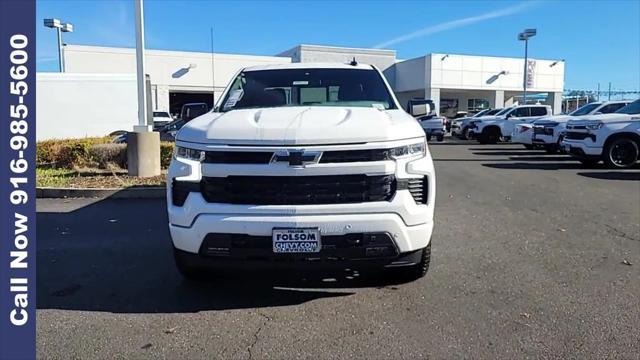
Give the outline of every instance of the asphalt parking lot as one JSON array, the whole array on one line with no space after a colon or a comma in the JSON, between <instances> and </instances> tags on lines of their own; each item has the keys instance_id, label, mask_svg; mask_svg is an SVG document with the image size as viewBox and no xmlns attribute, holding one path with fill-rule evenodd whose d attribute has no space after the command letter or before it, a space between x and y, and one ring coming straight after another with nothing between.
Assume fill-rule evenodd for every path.
<instances>
[{"instance_id":1,"label":"asphalt parking lot","mask_svg":"<svg viewBox=\"0 0 640 360\"><path fill-rule=\"evenodd\" d=\"M449 141L430 145L438 175L436 218L431 267L427 277L412 283L396 283L376 272L305 273L236 275L197 285L183 281L173 266L164 200L38 200L37 358L369 358L639 358L640 347L640 169L621 171L583 168L568 157L527 150L520 146L463 144Z\"/></svg>"}]
</instances>

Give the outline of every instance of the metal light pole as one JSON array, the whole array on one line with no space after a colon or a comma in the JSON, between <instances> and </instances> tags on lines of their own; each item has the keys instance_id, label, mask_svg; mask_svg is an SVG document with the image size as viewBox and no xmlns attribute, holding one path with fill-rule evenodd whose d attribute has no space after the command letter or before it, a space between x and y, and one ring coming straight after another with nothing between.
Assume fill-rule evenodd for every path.
<instances>
[{"instance_id":1,"label":"metal light pole","mask_svg":"<svg viewBox=\"0 0 640 360\"><path fill-rule=\"evenodd\" d=\"M62 32L73 32L73 25L69 23L62 23L59 19L52 18L48 19L44 19L44 26L50 28L55 28L57 33L58 52L59 64L59 72L65 72L65 67L63 55L63 51Z\"/></svg>"},{"instance_id":2,"label":"metal light pole","mask_svg":"<svg viewBox=\"0 0 640 360\"><path fill-rule=\"evenodd\" d=\"M135 0L136 51L137 76L138 104L138 125L139 127L137 131L148 131L147 126L147 113L146 100L147 102L145 87L145 60L144 51L145 47L144 42L144 17L142 0Z\"/></svg>"},{"instance_id":3,"label":"metal light pole","mask_svg":"<svg viewBox=\"0 0 640 360\"><path fill-rule=\"evenodd\" d=\"M145 59L144 54L144 36L143 5L142 0L135 0L136 42L137 87L138 93L138 125L134 125L134 132L128 133L127 138L127 148L128 170L129 175L141 177L159 176L161 172L160 167L160 140L159 133L151 131L152 126L147 124L147 103L148 99L146 89Z\"/></svg>"},{"instance_id":4,"label":"metal light pole","mask_svg":"<svg viewBox=\"0 0 640 360\"><path fill-rule=\"evenodd\" d=\"M524 31L518 34L518 40L526 42L525 43L524 69L523 78L523 104L526 104L527 86L527 82L528 78L527 74L528 62L528 40L537 34L537 29L525 29Z\"/></svg>"}]
</instances>

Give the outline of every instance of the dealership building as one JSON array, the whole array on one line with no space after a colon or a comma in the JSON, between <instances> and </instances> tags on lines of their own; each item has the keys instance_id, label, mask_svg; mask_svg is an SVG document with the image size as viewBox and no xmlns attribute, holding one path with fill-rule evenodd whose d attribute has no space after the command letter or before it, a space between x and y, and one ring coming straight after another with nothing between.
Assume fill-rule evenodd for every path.
<instances>
[{"instance_id":1,"label":"dealership building","mask_svg":"<svg viewBox=\"0 0 640 360\"><path fill-rule=\"evenodd\" d=\"M214 97L220 96L230 79L242 68L247 66L303 62L349 62L355 58L357 62L371 64L383 71L402 106L411 98L426 98L434 100L440 115L453 116L459 111L475 111L486 107L496 108L513 105L521 102L524 65L523 58L466 55L447 53L433 53L407 60L398 59L394 50L305 45L299 45L273 56L267 56L159 50L147 50L145 55L146 69L151 86L152 109L178 114L183 104L193 102L207 102L211 107ZM39 96L44 95L42 105L54 106L58 102L59 84L66 83L64 91L73 91L71 84L76 84L78 96L91 96L81 89L96 78L98 82L104 83L110 76L121 83L136 72L135 49L76 45L65 45L63 52L66 74L39 74L38 80L43 84ZM528 92L535 101L551 105L555 113L561 112L565 62L558 60L529 59L527 70L529 75ZM94 96L84 102L89 109L99 105L95 99L103 96ZM130 112L132 126L136 123L137 108ZM61 136L41 134L39 138ZM131 87L135 86L135 81L131 81ZM41 109L50 113L52 109Z\"/></svg>"}]
</instances>

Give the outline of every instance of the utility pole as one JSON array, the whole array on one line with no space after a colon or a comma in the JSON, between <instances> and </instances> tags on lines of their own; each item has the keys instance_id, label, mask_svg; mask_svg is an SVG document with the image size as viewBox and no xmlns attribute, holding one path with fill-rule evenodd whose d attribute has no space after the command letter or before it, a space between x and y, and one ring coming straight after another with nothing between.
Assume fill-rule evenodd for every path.
<instances>
[{"instance_id":1,"label":"utility pole","mask_svg":"<svg viewBox=\"0 0 640 360\"><path fill-rule=\"evenodd\" d=\"M611 82L609 82L608 87L608 100L611 100Z\"/></svg>"},{"instance_id":2,"label":"utility pole","mask_svg":"<svg viewBox=\"0 0 640 360\"><path fill-rule=\"evenodd\" d=\"M215 108L216 103L215 92L215 75L214 56L214 52L213 27L211 27L210 30L211 52L211 57L212 85L212 108Z\"/></svg>"},{"instance_id":3,"label":"utility pole","mask_svg":"<svg viewBox=\"0 0 640 360\"><path fill-rule=\"evenodd\" d=\"M523 104L526 104L528 73L527 75L528 63L528 40L537 34L537 29L525 29L524 31L518 34L518 40L525 42L525 53L524 62L523 85Z\"/></svg>"},{"instance_id":4,"label":"utility pole","mask_svg":"<svg viewBox=\"0 0 640 360\"><path fill-rule=\"evenodd\" d=\"M598 83L597 86L597 100L600 101L600 83Z\"/></svg>"},{"instance_id":5,"label":"utility pole","mask_svg":"<svg viewBox=\"0 0 640 360\"><path fill-rule=\"evenodd\" d=\"M153 126L147 123L147 100L145 66L144 47L144 21L143 4L142 0L134 0L135 6L136 48L137 87L138 93L138 125L134 125L133 132L128 133L127 138L127 146L128 174L132 176L145 177L157 176L161 174L160 161L160 137L158 132L151 131Z\"/></svg>"},{"instance_id":6,"label":"utility pole","mask_svg":"<svg viewBox=\"0 0 640 360\"><path fill-rule=\"evenodd\" d=\"M63 48L64 44L62 38L62 32L73 32L73 25L70 23L63 23L58 19L53 18L44 19L44 27L52 28L56 29L57 35L58 54L59 64L59 72L65 72L65 66L63 52Z\"/></svg>"},{"instance_id":7,"label":"utility pole","mask_svg":"<svg viewBox=\"0 0 640 360\"><path fill-rule=\"evenodd\" d=\"M136 42L136 54L137 76L138 104L138 125L141 129L147 126L147 115L145 83L145 60L144 51L145 47L144 40L144 17L142 0L135 0L135 10Z\"/></svg>"}]
</instances>

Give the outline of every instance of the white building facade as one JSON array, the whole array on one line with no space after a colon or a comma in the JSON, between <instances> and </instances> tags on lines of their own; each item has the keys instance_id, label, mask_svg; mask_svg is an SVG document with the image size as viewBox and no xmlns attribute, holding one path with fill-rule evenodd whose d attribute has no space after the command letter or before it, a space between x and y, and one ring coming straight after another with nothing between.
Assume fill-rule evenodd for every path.
<instances>
[{"instance_id":1,"label":"white building facade","mask_svg":"<svg viewBox=\"0 0 640 360\"><path fill-rule=\"evenodd\" d=\"M150 79L152 107L153 111L168 111L177 117L183 104L194 102L205 102L211 108L233 76L243 67L296 62L349 62L353 60L374 65L384 73L403 107L412 98L426 98L434 100L439 114L452 117L459 111L477 111L484 108L500 108L522 102L524 62L521 58L497 57L434 53L408 60L397 60L395 50L351 48L311 45L299 45L274 56L262 56L197 52L146 50L146 71ZM131 77L136 75L135 49L73 45L65 45L63 52L67 73L53 75L41 74L39 90L38 113L47 113L52 120L64 118L68 124L61 128L54 125L39 124L38 139L72 137L82 133L88 136L100 136L96 132L131 130L136 121L135 85ZM565 63L561 61L530 59L528 69L528 101L550 104L556 114L561 111ZM76 116L63 104L77 104L70 109L78 109L81 104L93 104ZM119 93L109 90L118 101L109 101L99 83L107 89L118 89ZM107 121L103 113L110 113L119 118L111 124L95 124ZM124 101L121 96L132 97L131 101ZM64 128L75 130L66 134Z\"/></svg>"},{"instance_id":2,"label":"white building facade","mask_svg":"<svg viewBox=\"0 0 640 360\"><path fill-rule=\"evenodd\" d=\"M474 111L487 107L498 108L522 102L524 61L519 58L434 53L408 60L397 60L395 50L351 48L311 45L302 44L274 56L263 56L153 50L146 50L147 72L151 77L153 109L174 112L181 106L178 96L184 101L189 101L209 98L213 92L218 96L238 69L247 66L296 62L349 62L355 58L358 62L371 64L383 71L403 106L413 97L433 99L442 114L452 116L451 110ZM135 73L135 49L68 45L63 49L67 73L101 73L124 74ZM551 105L555 112L560 112L562 92L564 85L564 61L529 59L528 94L537 101ZM202 96L184 96L184 94L201 94Z\"/></svg>"},{"instance_id":3,"label":"white building facade","mask_svg":"<svg viewBox=\"0 0 640 360\"><path fill-rule=\"evenodd\" d=\"M181 105L186 102L207 102L211 108L213 101L213 93L220 95L232 77L241 69L248 66L275 64L291 62L290 58L271 56L256 56L228 54L154 50L145 50L146 71L151 81L151 97L154 110L169 111L175 114L179 113ZM66 73L121 74L135 74L136 70L135 49L71 45L65 45L64 50Z\"/></svg>"}]
</instances>

